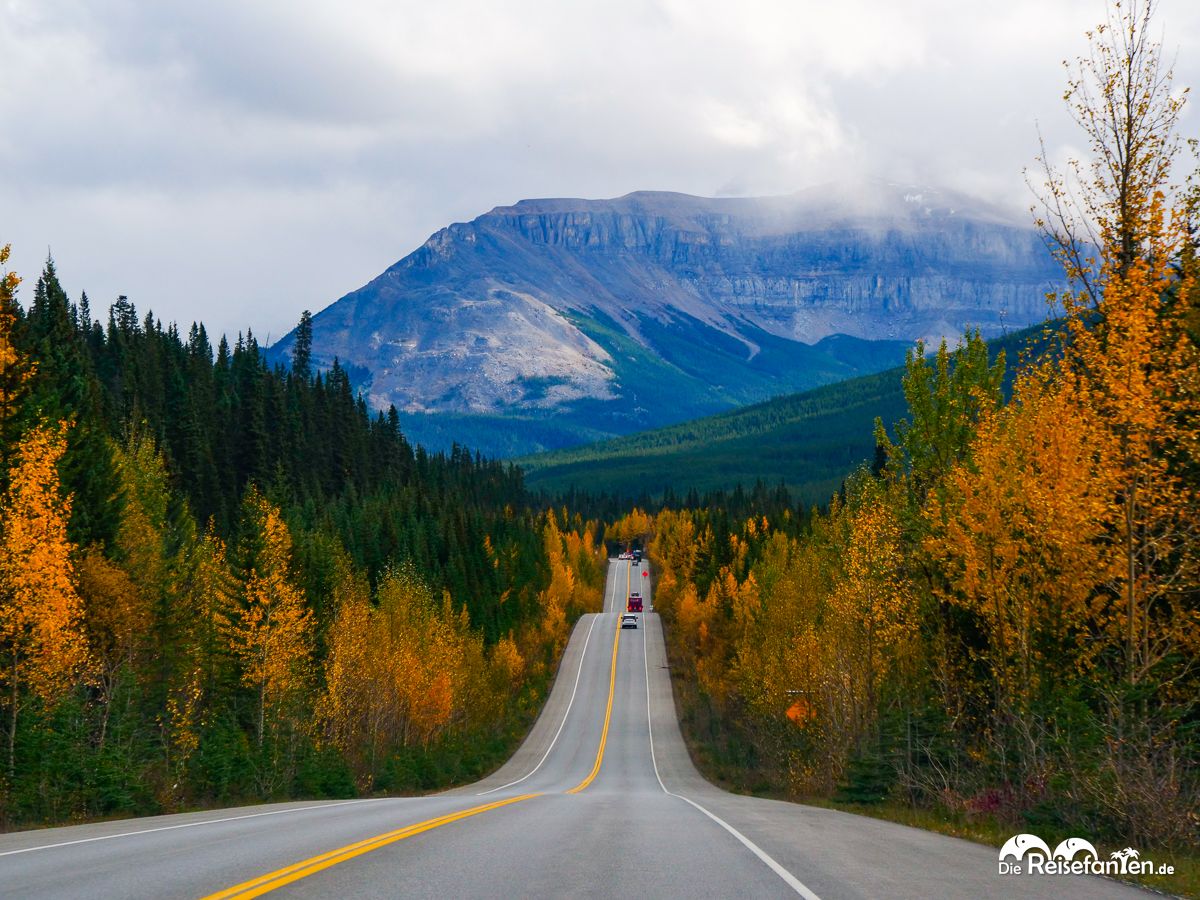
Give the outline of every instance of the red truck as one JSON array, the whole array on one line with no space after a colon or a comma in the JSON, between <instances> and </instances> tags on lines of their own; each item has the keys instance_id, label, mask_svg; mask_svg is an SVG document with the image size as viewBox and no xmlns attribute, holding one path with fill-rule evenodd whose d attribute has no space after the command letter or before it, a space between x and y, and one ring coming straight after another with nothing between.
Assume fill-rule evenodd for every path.
<instances>
[{"instance_id":1,"label":"red truck","mask_svg":"<svg viewBox=\"0 0 1200 900\"><path fill-rule=\"evenodd\" d=\"M643 612L643 601L639 592L631 592L628 598L627 605L627 612Z\"/></svg>"}]
</instances>

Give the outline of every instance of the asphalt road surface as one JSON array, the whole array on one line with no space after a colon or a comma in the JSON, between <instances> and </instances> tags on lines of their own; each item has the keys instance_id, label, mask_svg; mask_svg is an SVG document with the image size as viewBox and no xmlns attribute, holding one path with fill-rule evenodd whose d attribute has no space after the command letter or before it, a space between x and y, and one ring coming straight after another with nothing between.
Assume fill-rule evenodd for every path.
<instances>
[{"instance_id":1,"label":"asphalt road surface","mask_svg":"<svg viewBox=\"0 0 1200 900\"><path fill-rule=\"evenodd\" d=\"M1132 888L1088 876L999 876L997 849L875 820L817 808L728 794L708 784L692 766L677 725L659 619L652 610L649 579L624 560L609 564L605 613L583 617L573 632L546 708L519 751L497 773L475 785L432 796L268 805L0 835L0 897L93 898L250 897L272 892L285 897L687 897L954 898L1147 896ZM617 628L631 581L648 600L638 630Z\"/></svg>"}]
</instances>

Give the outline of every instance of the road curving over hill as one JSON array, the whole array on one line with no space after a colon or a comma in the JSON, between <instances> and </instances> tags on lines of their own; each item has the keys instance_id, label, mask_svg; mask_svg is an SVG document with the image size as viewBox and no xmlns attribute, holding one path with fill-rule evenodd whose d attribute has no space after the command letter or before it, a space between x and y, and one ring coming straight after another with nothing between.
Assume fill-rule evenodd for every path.
<instances>
[{"instance_id":1,"label":"road curving over hill","mask_svg":"<svg viewBox=\"0 0 1200 900\"><path fill-rule=\"evenodd\" d=\"M650 602L637 630L618 628L630 582L650 599L650 580L626 561L611 560L604 612L581 618L565 651L556 683L537 724L512 759L487 780L434 796L277 804L0 835L0 896L45 898L242 898L274 893L286 897L712 897L903 898L1052 897L1058 899L1146 896L1134 888L1091 877L999 876L996 849L842 812L729 794L706 783L691 763L677 724L660 621Z\"/></svg>"}]
</instances>

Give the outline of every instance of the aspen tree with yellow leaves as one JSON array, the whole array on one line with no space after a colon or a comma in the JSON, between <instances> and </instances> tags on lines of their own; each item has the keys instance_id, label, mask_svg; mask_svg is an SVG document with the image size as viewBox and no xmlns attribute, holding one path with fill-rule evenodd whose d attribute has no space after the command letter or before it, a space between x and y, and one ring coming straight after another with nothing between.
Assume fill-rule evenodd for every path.
<instances>
[{"instance_id":1,"label":"aspen tree with yellow leaves","mask_svg":"<svg viewBox=\"0 0 1200 900\"><path fill-rule=\"evenodd\" d=\"M652 516L636 507L609 526L605 533L606 540L612 541L627 545L635 541L644 541L649 538L653 528Z\"/></svg>"},{"instance_id":2,"label":"aspen tree with yellow leaves","mask_svg":"<svg viewBox=\"0 0 1200 900\"><path fill-rule=\"evenodd\" d=\"M1094 795L1133 829L1145 818L1187 820L1181 810L1194 801L1177 783L1163 784L1162 775L1183 763L1164 739L1195 704L1194 686L1179 694L1200 649L1200 491L1194 475L1198 464L1195 422L1200 421L1199 353L1193 328L1196 295L1191 203L1172 173L1182 147L1177 127L1187 94L1176 91L1152 29L1153 3L1116 4L1107 22L1090 34L1092 54L1080 61L1069 83L1066 99L1092 149L1089 163L1073 163L1065 176L1046 168L1047 231L1079 290L1059 295L1068 320L1058 387L1084 417L1096 423L1093 475L1111 486L1111 501L1100 517L1106 564L1094 603L1096 626L1105 640L1108 668L1118 676L1108 692L1109 784Z\"/></svg>"},{"instance_id":3,"label":"aspen tree with yellow leaves","mask_svg":"<svg viewBox=\"0 0 1200 900\"><path fill-rule=\"evenodd\" d=\"M897 491L863 476L852 481L853 495L843 509L836 505L829 516L842 533L838 539L842 570L828 601L832 615L846 630L841 664L844 671L852 672L861 687L863 703L857 733L862 738L873 733L882 699L881 692L884 680L897 673L911 676L910 662L915 651L914 642L918 626L915 591L906 574Z\"/></svg>"},{"instance_id":4,"label":"aspen tree with yellow leaves","mask_svg":"<svg viewBox=\"0 0 1200 900\"><path fill-rule=\"evenodd\" d=\"M76 589L71 545L66 534L71 499L61 496L57 467L66 449L65 425L33 427L20 442L9 475L8 491L0 502L0 653L4 654L0 677L6 714L8 776L14 776L14 750L20 714L27 694L50 706L78 683L89 661L80 599Z\"/></svg>"},{"instance_id":5,"label":"aspen tree with yellow leaves","mask_svg":"<svg viewBox=\"0 0 1200 900\"><path fill-rule=\"evenodd\" d=\"M313 636L311 616L292 577L292 538L278 508L254 490L244 503L249 532L244 545L246 575L238 602L218 614L218 623L239 665L243 683L255 692L256 738L261 748L269 730L278 724L300 728L304 726L295 702L309 684Z\"/></svg>"},{"instance_id":6,"label":"aspen tree with yellow leaves","mask_svg":"<svg viewBox=\"0 0 1200 900\"><path fill-rule=\"evenodd\" d=\"M538 671L543 671L547 661L557 659L565 646L568 635L568 623L584 612L600 611L603 601L601 584L603 575L596 565L596 557L600 550L595 544L590 532L562 531L555 513L551 510L546 516L542 534L544 556L549 572L549 582L538 595L538 633L533 640L539 660L531 660L535 654L526 652L525 659L533 661Z\"/></svg>"},{"instance_id":7,"label":"aspen tree with yellow leaves","mask_svg":"<svg viewBox=\"0 0 1200 900\"><path fill-rule=\"evenodd\" d=\"M1097 424L1049 382L1050 374L1043 366L1020 375L1012 404L985 417L971 446L970 464L956 467L926 509L928 531L923 547L945 578L934 587L940 599L970 612L982 625L988 641L977 652L991 683L993 719L989 733L999 748L1015 741L1020 752L998 753L997 758L1015 767L1004 775L1017 781L1043 775L1042 723L1038 712L1050 695L1066 693L1069 685L1091 674L1098 651L1092 614L1097 590L1116 571L1107 551L1104 518L1116 486L1094 462L1097 448L1103 436Z\"/></svg>"},{"instance_id":8,"label":"aspen tree with yellow leaves","mask_svg":"<svg viewBox=\"0 0 1200 900\"><path fill-rule=\"evenodd\" d=\"M96 548L91 548L80 557L77 566L78 586L91 659L91 676L97 685L101 712L97 744L102 749L107 739L111 714L122 680L136 677L138 664L145 653L151 626L151 613L144 596L125 570L107 559Z\"/></svg>"}]
</instances>

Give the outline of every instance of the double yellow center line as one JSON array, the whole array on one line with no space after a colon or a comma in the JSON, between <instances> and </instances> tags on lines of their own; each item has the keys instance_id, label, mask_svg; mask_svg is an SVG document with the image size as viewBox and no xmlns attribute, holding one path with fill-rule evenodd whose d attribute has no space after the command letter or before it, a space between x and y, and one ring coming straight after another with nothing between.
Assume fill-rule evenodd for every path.
<instances>
[{"instance_id":1,"label":"double yellow center line","mask_svg":"<svg viewBox=\"0 0 1200 900\"><path fill-rule=\"evenodd\" d=\"M610 681L604 723L596 757L592 770L586 778L573 788L567 791L568 794L576 794L581 792L591 784L598 774L603 760L611 718L615 689L615 681L621 622L619 615L614 635L610 672Z\"/></svg>"},{"instance_id":2,"label":"double yellow center line","mask_svg":"<svg viewBox=\"0 0 1200 900\"><path fill-rule=\"evenodd\" d=\"M388 845L462 819L540 796L537 792L493 802L421 822L354 843L296 863L207 896L203 900L227 900L231 898L254 898L348 860Z\"/></svg>"},{"instance_id":3,"label":"double yellow center line","mask_svg":"<svg viewBox=\"0 0 1200 900\"><path fill-rule=\"evenodd\" d=\"M430 819L335 849L252 879L207 896L202 900L230 900L257 897L341 863L383 847L463 819L541 796L541 793L529 793L514 797L481 805L457 812ZM587 777L566 793L578 794L587 788L597 776L603 761L614 701L616 669L620 634L620 619L619 614L614 635L610 672L610 681L604 723L597 753L593 767Z\"/></svg>"}]
</instances>

